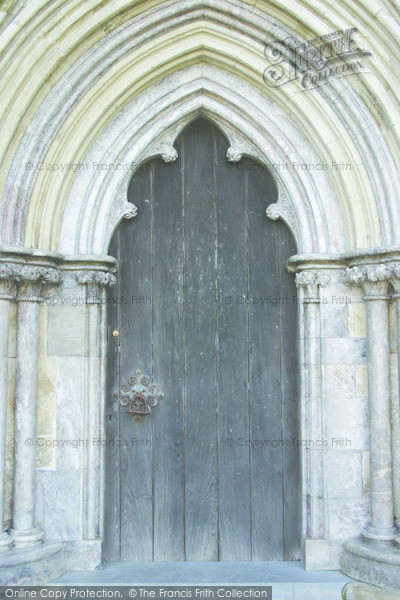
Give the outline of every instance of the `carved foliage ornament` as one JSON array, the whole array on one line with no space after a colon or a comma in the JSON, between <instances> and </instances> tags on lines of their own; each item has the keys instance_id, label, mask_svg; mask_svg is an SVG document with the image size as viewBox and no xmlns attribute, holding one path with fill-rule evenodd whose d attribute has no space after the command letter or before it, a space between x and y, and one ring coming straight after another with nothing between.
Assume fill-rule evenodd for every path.
<instances>
[{"instance_id":1,"label":"carved foliage ornament","mask_svg":"<svg viewBox=\"0 0 400 600\"><path fill-rule=\"evenodd\" d=\"M239 162L242 158L243 154L243 150L238 147L234 146L230 146L227 151L226 156L229 162Z\"/></svg>"},{"instance_id":2,"label":"carved foliage ornament","mask_svg":"<svg viewBox=\"0 0 400 600\"><path fill-rule=\"evenodd\" d=\"M128 406L128 414L134 415L139 422L143 416L147 415L151 412L151 408L158 404L158 400L164 398L164 394L160 392L155 384L151 382L150 378L144 375L141 370L137 370L135 376L129 377L127 383L122 385L119 391L114 393L114 398L119 399L122 407Z\"/></svg>"},{"instance_id":3,"label":"carved foliage ornament","mask_svg":"<svg viewBox=\"0 0 400 600\"><path fill-rule=\"evenodd\" d=\"M27 297L24 299L40 300L40 296L43 286L59 285L63 279L63 275L57 269L41 267L33 265L21 265L2 263L0 265L0 281L2 288L3 295L6 291L10 292L12 284L16 284L20 291L24 291ZM28 293L28 285L34 286Z\"/></svg>"},{"instance_id":4,"label":"carved foliage ornament","mask_svg":"<svg viewBox=\"0 0 400 600\"><path fill-rule=\"evenodd\" d=\"M85 284L93 284L105 287L106 286L111 287L115 285L116 281L116 277L109 272L99 271L91 271L81 271L75 274L75 277L78 283L82 285Z\"/></svg>"},{"instance_id":5,"label":"carved foliage ornament","mask_svg":"<svg viewBox=\"0 0 400 600\"><path fill-rule=\"evenodd\" d=\"M11 278L13 274L13 269L15 268L11 265L3 263L1 263L0 266L0 279L3 280Z\"/></svg>"},{"instance_id":6,"label":"carved foliage ornament","mask_svg":"<svg viewBox=\"0 0 400 600\"><path fill-rule=\"evenodd\" d=\"M161 156L162 160L167 163L175 162L178 157L178 152L173 146L169 138L168 142L165 140L157 143L150 148L141 158L142 160L146 157L153 156Z\"/></svg>"},{"instance_id":7,"label":"carved foliage ornament","mask_svg":"<svg viewBox=\"0 0 400 600\"><path fill-rule=\"evenodd\" d=\"M319 288L327 286L330 282L330 277L328 274L321 272L309 271L305 270L300 272L296 274L295 279L295 283L298 288L304 288L306 293L306 297L305 302L310 302L318 303L320 302L319 295Z\"/></svg>"},{"instance_id":8,"label":"carved foliage ornament","mask_svg":"<svg viewBox=\"0 0 400 600\"><path fill-rule=\"evenodd\" d=\"M280 204L276 203L273 203L268 206L266 210L266 215L269 219L273 221L277 220L283 216L283 212L284 212Z\"/></svg>"},{"instance_id":9,"label":"carved foliage ornament","mask_svg":"<svg viewBox=\"0 0 400 600\"><path fill-rule=\"evenodd\" d=\"M10 278L21 283L35 283L39 282L45 284L59 284L62 280L62 274L57 270L53 268L47 268L30 265L20 265L0 264L0 278Z\"/></svg>"},{"instance_id":10,"label":"carved foliage ornament","mask_svg":"<svg viewBox=\"0 0 400 600\"><path fill-rule=\"evenodd\" d=\"M12 300L14 298L11 292L14 281L13 278L13 266L5 263L0 263L0 299L8 300Z\"/></svg>"},{"instance_id":11,"label":"carved foliage ornament","mask_svg":"<svg viewBox=\"0 0 400 600\"><path fill-rule=\"evenodd\" d=\"M161 145L160 149L161 157L164 162L169 163L175 162L178 157L178 153L176 149L171 145Z\"/></svg>"},{"instance_id":12,"label":"carved foliage ornament","mask_svg":"<svg viewBox=\"0 0 400 600\"><path fill-rule=\"evenodd\" d=\"M398 269L398 266L393 264L378 264L376 265L347 268L344 277L346 282L350 284L361 284L364 282L375 282L389 280L394 274L394 270Z\"/></svg>"},{"instance_id":13,"label":"carved foliage ornament","mask_svg":"<svg viewBox=\"0 0 400 600\"><path fill-rule=\"evenodd\" d=\"M266 214L267 218L273 221L280 219L286 222L292 231L296 231L296 221L293 217L292 209L289 203L286 199L280 199L279 202L275 203L269 205L266 210Z\"/></svg>"},{"instance_id":14,"label":"carved foliage ornament","mask_svg":"<svg viewBox=\"0 0 400 600\"><path fill-rule=\"evenodd\" d=\"M128 220L134 218L137 214L137 206L132 203L127 202L124 206L123 213L123 218L127 219Z\"/></svg>"},{"instance_id":15,"label":"carved foliage ornament","mask_svg":"<svg viewBox=\"0 0 400 600\"><path fill-rule=\"evenodd\" d=\"M358 266L347 268L343 276L344 282L350 285L361 285L366 295L365 299L376 297L387 297L388 286L391 282L396 294L400 294L400 262L395 263L384 263L367 266Z\"/></svg>"}]
</instances>

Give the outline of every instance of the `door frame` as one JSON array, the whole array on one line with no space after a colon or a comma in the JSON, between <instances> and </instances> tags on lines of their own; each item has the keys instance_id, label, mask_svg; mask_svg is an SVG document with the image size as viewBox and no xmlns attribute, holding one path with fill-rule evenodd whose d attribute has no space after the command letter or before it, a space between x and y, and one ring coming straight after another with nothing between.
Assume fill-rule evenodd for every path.
<instances>
[{"instance_id":1,"label":"door frame","mask_svg":"<svg viewBox=\"0 0 400 600\"><path fill-rule=\"evenodd\" d=\"M170 163L177 157L172 143L187 124L201 115L217 126L229 140L228 160L235 163L244 155L257 160L268 169L273 164L287 160L290 147L291 159L301 162L304 155L315 157L314 149L283 111L252 86L225 72L221 86L221 71L213 66L193 66L177 74L171 82L156 85L146 91L105 129L102 135L101 147L106 149L107 156L123 156L126 164L137 167L150 158L158 156ZM272 172L278 191L278 202L268 207L267 218L283 219L292 231L300 254L290 260L292 273L299 272L298 334L301 341L299 352L301 437L320 439L323 433L321 420L313 413L311 397L318 398L318 410L321 411L321 357L315 344L310 346L304 338L304 321L309 322L316 336L320 336L321 308L318 298L322 286L320 274L330 268L326 256L330 252L337 256L345 249L344 228L337 198L327 173L323 171L279 169ZM93 174L83 170L77 173L62 220L60 236L60 248L70 255L84 254L91 261L103 262L113 232L122 218L134 218L137 207L127 202L127 189L133 171L120 169ZM331 569L332 558L339 555L341 540L329 540L329 530L324 522L325 504L323 490L315 479L315 471L307 456L307 452L302 447L302 559L307 568L321 568L321 551L325 554L324 565ZM87 479L96 480L101 499L96 514L97 529L102 540L104 504L104 461L99 455L100 468ZM94 422L101 423L104 435L105 383L102 375L101 401L97 408L101 414L92 414L85 431L90 431ZM106 334L106 319L103 311L98 326L98 354L105 363ZM146 112L149 126L126 127L126 122L135 123L139 108ZM89 150L88 159L99 161L98 147ZM86 500L82 506L81 520L85 523L88 510ZM303 295L318 299L313 306L302 301ZM153 107L158 94L160 113L155 115ZM187 82L194 86L188 99L185 92ZM90 390L86 386L83 401L89 403ZM89 498L86 482L84 495Z\"/></svg>"}]
</instances>

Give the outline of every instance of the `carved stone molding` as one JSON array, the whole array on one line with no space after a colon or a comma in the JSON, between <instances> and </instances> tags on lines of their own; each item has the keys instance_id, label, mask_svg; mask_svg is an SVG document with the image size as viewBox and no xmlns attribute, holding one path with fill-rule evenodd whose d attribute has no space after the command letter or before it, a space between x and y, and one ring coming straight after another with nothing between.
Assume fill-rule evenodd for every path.
<instances>
[{"instance_id":1,"label":"carved stone molding","mask_svg":"<svg viewBox=\"0 0 400 600\"><path fill-rule=\"evenodd\" d=\"M137 214L137 207L132 203L127 202L123 209L123 212L122 217L128 220L135 217Z\"/></svg>"},{"instance_id":2,"label":"carved stone molding","mask_svg":"<svg viewBox=\"0 0 400 600\"><path fill-rule=\"evenodd\" d=\"M157 139L155 139L139 154L134 162L138 165L140 165L149 160L155 157L160 156L164 162L169 163L175 162L178 157L178 153L173 144L180 130L176 128L166 128Z\"/></svg>"},{"instance_id":3,"label":"carved stone molding","mask_svg":"<svg viewBox=\"0 0 400 600\"><path fill-rule=\"evenodd\" d=\"M283 208L280 204L276 203L273 203L268 206L266 210L266 215L269 219L274 221L277 220L282 217Z\"/></svg>"},{"instance_id":4,"label":"carved stone molding","mask_svg":"<svg viewBox=\"0 0 400 600\"><path fill-rule=\"evenodd\" d=\"M234 146L230 146L227 151L226 156L229 162L238 162L242 159L243 155L243 151L241 148Z\"/></svg>"},{"instance_id":5,"label":"carved stone molding","mask_svg":"<svg viewBox=\"0 0 400 600\"><path fill-rule=\"evenodd\" d=\"M292 210L289 202L285 199L281 199L277 202L269 205L266 210L266 215L269 220L275 221L281 219L286 223L293 232L296 232L296 222L293 216Z\"/></svg>"},{"instance_id":6,"label":"carved stone molding","mask_svg":"<svg viewBox=\"0 0 400 600\"><path fill-rule=\"evenodd\" d=\"M281 218L289 224L292 222L291 215L290 207L288 201L279 201L281 202L274 203L269 205L266 210L266 215L269 219L273 221L277 220Z\"/></svg>"},{"instance_id":7,"label":"carved stone molding","mask_svg":"<svg viewBox=\"0 0 400 600\"><path fill-rule=\"evenodd\" d=\"M169 135L167 140L163 140L149 147L145 152L141 154L139 162L143 162L143 160L150 159L151 157L160 156L164 162L169 163L175 162L178 157L178 152L174 147L172 143L171 135Z\"/></svg>"},{"instance_id":8,"label":"carved stone molding","mask_svg":"<svg viewBox=\"0 0 400 600\"><path fill-rule=\"evenodd\" d=\"M253 142L241 134L227 122L222 124L218 122L218 125L228 139L230 144L227 151L226 156L229 162L239 162L243 157L245 155L261 162L261 163L265 162L265 158L260 153Z\"/></svg>"},{"instance_id":9,"label":"carved stone molding","mask_svg":"<svg viewBox=\"0 0 400 600\"><path fill-rule=\"evenodd\" d=\"M178 157L178 152L172 145L164 144L160 146L159 152L161 155L162 160L167 163L175 162Z\"/></svg>"},{"instance_id":10,"label":"carved stone molding","mask_svg":"<svg viewBox=\"0 0 400 600\"><path fill-rule=\"evenodd\" d=\"M321 302L319 295L319 288L327 286L331 280L330 276L326 273L313 271L301 271L295 275L295 283L297 287L304 289L305 295L304 303L315 303L317 304Z\"/></svg>"}]
</instances>

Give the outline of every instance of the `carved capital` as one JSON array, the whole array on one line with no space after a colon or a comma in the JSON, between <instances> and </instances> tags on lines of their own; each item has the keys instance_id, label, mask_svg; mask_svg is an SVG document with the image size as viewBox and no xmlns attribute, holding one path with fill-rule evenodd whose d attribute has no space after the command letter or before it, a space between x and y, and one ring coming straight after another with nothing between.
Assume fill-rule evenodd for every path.
<instances>
[{"instance_id":1,"label":"carved capital","mask_svg":"<svg viewBox=\"0 0 400 600\"><path fill-rule=\"evenodd\" d=\"M361 285L365 278L366 277L365 268L359 267L354 267L350 268L346 268L343 278L345 282L349 285Z\"/></svg>"},{"instance_id":2,"label":"carved capital","mask_svg":"<svg viewBox=\"0 0 400 600\"><path fill-rule=\"evenodd\" d=\"M349 285L361 285L365 294L364 299L388 299L388 289L392 274L392 266L387 264L382 263L366 266L356 266L346 269L344 276L345 282Z\"/></svg>"},{"instance_id":3,"label":"carved capital","mask_svg":"<svg viewBox=\"0 0 400 600\"><path fill-rule=\"evenodd\" d=\"M5 263L0 263L0 299L5 300L13 300L15 296L14 292L15 284L15 266L11 264Z\"/></svg>"},{"instance_id":4,"label":"carved capital","mask_svg":"<svg viewBox=\"0 0 400 600\"><path fill-rule=\"evenodd\" d=\"M75 277L78 283L82 285L93 284L101 286L107 286L111 287L115 285L116 281L116 277L109 272L101 271L94 271L86 270L75 273Z\"/></svg>"},{"instance_id":5,"label":"carved capital","mask_svg":"<svg viewBox=\"0 0 400 600\"><path fill-rule=\"evenodd\" d=\"M86 304L102 304L103 302L101 298L102 293L105 287L113 287L116 283L116 276L107 271L101 271L86 270L75 273L75 278L79 285L87 285L87 293Z\"/></svg>"},{"instance_id":6,"label":"carved capital","mask_svg":"<svg viewBox=\"0 0 400 600\"><path fill-rule=\"evenodd\" d=\"M295 283L298 289L304 289L305 297L304 303L321 303L319 292L320 288L328 285L331 280L329 275L323 272L309 271L301 271L295 275Z\"/></svg>"},{"instance_id":7,"label":"carved capital","mask_svg":"<svg viewBox=\"0 0 400 600\"><path fill-rule=\"evenodd\" d=\"M14 277L17 284L18 292L17 298L19 301L32 302L39 302L43 300L42 295L45 288L57 285L61 283L63 276L57 269L41 267L33 265L25 265L23 266L16 266L14 269Z\"/></svg>"},{"instance_id":8,"label":"carved capital","mask_svg":"<svg viewBox=\"0 0 400 600\"><path fill-rule=\"evenodd\" d=\"M115 275L114 275L109 272L105 272L99 271L100 272L95 272L94 276L94 280L97 285L105 287L105 286L112 287L116 284L116 279Z\"/></svg>"},{"instance_id":9,"label":"carved capital","mask_svg":"<svg viewBox=\"0 0 400 600\"><path fill-rule=\"evenodd\" d=\"M87 284L92 283L93 279L93 272L91 271L82 271L74 274L76 280L78 284L83 285Z\"/></svg>"}]
</instances>

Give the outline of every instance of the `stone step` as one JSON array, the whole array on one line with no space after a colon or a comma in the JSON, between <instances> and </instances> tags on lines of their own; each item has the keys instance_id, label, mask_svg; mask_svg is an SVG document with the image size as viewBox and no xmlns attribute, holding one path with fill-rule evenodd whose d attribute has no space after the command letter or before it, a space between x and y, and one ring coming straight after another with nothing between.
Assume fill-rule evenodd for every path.
<instances>
[{"instance_id":1,"label":"stone step","mask_svg":"<svg viewBox=\"0 0 400 600\"><path fill-rule=\"evenodd\" d=\"M342 600L342 589L351 580L338 571L328 571L306 572L299 562L211 562L195 563L185 562L163 563L143 563L122 562L106 564L102 569L84 572L69 572L57 580L57 584L96 585L139 585L143 586L162 585L228 585L247 586L272 585L272 600Z\"/></svg>"}]
</instances>

